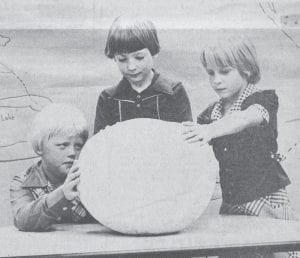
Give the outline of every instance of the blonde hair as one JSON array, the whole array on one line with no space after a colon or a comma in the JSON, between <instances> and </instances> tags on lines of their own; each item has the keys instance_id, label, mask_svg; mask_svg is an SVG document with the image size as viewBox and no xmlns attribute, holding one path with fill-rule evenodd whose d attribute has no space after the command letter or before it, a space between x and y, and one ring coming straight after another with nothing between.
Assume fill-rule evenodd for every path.
<instances>
[{"instance_id":1,"label":"blonde hair","mask_svg":"<svg viewBox=\"0 0 300 258\"><path fill-rule=\"evenodd\" d=\"M160 47L155 26L151 21L144 18L134 17L121 16L116 18L110 28L107 38L105 50L105 55L110 58L114 58L115 54L129 53L137 51L146 48L150 51L151 55L153 56L159 53Z\"/></svg>"},{"instance_id":2,"label":"blonde hair","mask_svg":"<svg viewBox=\"0 0 300 258\"><path fill-rule=\"evenodd\" d=\"M234 36L225 36L214 42L206 46L203 50L200 57L202 64L206 69L208 63L212 63L221 68L228 66L232 67L238 70L241 76L246 79L249 84L255 84L259 82L260 78L260 69L258 63L256 49L254 45L250 39L244 36L236 35Z\"/></svg>"},{"instance_id":3,"label":"blonde hair","mask_svg":"<svg viewBox=\"0 0 300 258\"><path fill-rule=\"evenodd\" d=\"M37 114L33 120L30 131L29 136L29 140L31 143L34 150L38 155L42 148L43 141L48 140L52 137L59 134L63 134L72 136L79 135L85 142L88 138L89 133L86 119L85 118L81 111L74 106L64 103L53 103L48 105L44 108Z\"/></svg>"}]
</instances>

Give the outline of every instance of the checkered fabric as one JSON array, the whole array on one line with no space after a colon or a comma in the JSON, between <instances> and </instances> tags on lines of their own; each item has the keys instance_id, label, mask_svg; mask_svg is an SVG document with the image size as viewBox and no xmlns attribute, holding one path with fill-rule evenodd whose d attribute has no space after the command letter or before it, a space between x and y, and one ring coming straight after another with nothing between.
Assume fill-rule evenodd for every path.
<instances>
[{"instance_id":1,"label":"checkered fabric","mask_svg":"<svg viewBox=\"0 0 300 258\"><path fill-rule=\"evenodd\" d=\"M242 93L241 95L234 104L230 108L228 113L230 114L234 112L238 112L241 111L241 106L244 100L248 97L254 93L258 91L258 90L255 85L249 84ZM224 100L220 99L214 106L212 111L211 118L213 120L217 120L223 117L223 108ZM268 112L262 105L258 104L254 104L250 107L255 107L261 114L265 121L268 123L270 118ZM273 153L272 152L271 157L279 162L285 161L286 157L282 154L278 153Z\"/></svg>"},{"instance_id":2,"label":"checkered fabric","mask_svg":"<svg viewBox=\"0 0 300 258\"><path fill-rule=\"evenodd\" d=\"M75 222L77 222L86 216L86 211L78 199L76 199L73 201L71 202L75 205L72 208L72 220Z\"/></svg>"},{"instance_id":3,"label":"checkered fabric","mask_svg":"<svg viewBox=\"0 0 300 258\"><path fill-rule=\"evenodd\" d=\"M264 205L269 205L274 208L282 206L284 210L284 219L288 220L291 219L290 208L289 210L290 205L287 192L285 189L281 189L276 192L264 197L262 197L256 200L239 205L233 205L227 204L222 207L222 213L242 215L259 216L260 213ZM241 106L244 100L248 97L259 90L253 85L249 84L235 103L231 107L229 110L229 114L241 111ZM224 100L220 99L213 108L211 116L211 120L217 120L222 118L223 114L223 106ZM269 114L267 110L263 106L259 104L253 104L252 107L254 107L259 111L266 122L269 122ZM286 157L278 153L273 153L275 154L271 154L273 158L280 162L284 160ZM300 252L289 252L289 258L300 258Z\"/></svg>"},{"instance_id":4,"label":"checkered fabric","mask_svg":"<svg viewBox=\"0 0 300 258\"><path fill-rule=\"evenodd\" d=\"M242 93L240 97L234 103L231 107L228 113L230 114L234 112L241 111L241 106L244 100L248 97L254 93L258 91L258 90L255 85L249 84ZM224 100L220 99L215 105L212 111L212 112L211 116L212 120L217 120L223 117L223 108ZM263 119L264 117L268 123L269 121L269 115L267 110L262 106L258 104L254 104L253 106L255 106L261 113L263 117Z\"/></svg>"},{"instance_id":5,"label":"checkered fabric","mask_svg":"<svg viewBox=\"0 0 300 258\"><path fill-rule=\"evenodd\" d=\"M272 206L284 205L288 204L288 199L286 191L282 189L277 192L270 195L248 203L241 205L237 205L231 206L231 212L239 214L251 215L258 216L263 206L267 203ZM255 85L249 84L245 89L237 100L231 107L229 110L229 114L241 111L241 106L244 100L248 97L254 93L258 91ZM217 120L223 117L223 101L221 98L215 105L212 111L211 116L212 120ZM259 110L264 119L269 123L269 114L267 110L263 106L258 104L254 104L253 106ZM279 154L272 154L272 158L274 158L280 162L281 155Z\"/></svg>"},{"instance_id":6,"label":"checkered fabric","mask_svg":"<svg viewBox=\"0 0 300 258\"><path fill-rule=\"evenodd\" d=\"M259 216L262 209L265 205L269 205L273 208L277 208L282 207L283 211L283 220L290 220L293 218L290 209L290 204L287 193L286 189L281 189L276 192L268 196L260 198L260 199L249 202L239 205L222 204L221 213L224 214L246 215L251 216ZM300 251L291 251L287 253L289 258L300 258ZM264 257L263 255L260 257Z\"/></svg>"},{"instance_id":7,"label":"checkered fabric","mask_svg":"<svg viewBox=\"0 0 300 258\"><path fill-rule=\"evenodd\" d=\"M72 219L74 222L78 222L78 221L86 216L86 211L78 199L76 199L71 202L74 204L71 209L72 209ZM35 199L37 199L42 196L51 192L55 190L58 186L56 186L48 182L48 185L45 187L36 188L38 187L31 187L30 190L32 193Z\"/></svg>"},{"instance_id":8,"label":"checkered fabric","mask_svg":"<svg viewBox=\"0 0 300 258\"><path fill-rule=\"evenodd\" d=\"M289 208L290 203L289 202L287 191L285 189L281 189L269 195L264 197L262 197L256 200L239 205L233 205L227 204L223 208L222 212L231 214L242 215L259 216L260 213L264 205L269 205L273 208L277 208L278 207L283 206L284 210L285 210L284 214L284 219L288 220L290 219Z\"/></svg>"}]
</instances>

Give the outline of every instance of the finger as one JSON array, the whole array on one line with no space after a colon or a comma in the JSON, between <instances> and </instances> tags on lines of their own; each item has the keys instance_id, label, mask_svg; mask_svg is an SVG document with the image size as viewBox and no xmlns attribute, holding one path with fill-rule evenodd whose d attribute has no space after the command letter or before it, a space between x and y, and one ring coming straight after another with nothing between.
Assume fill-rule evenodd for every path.
<instances>
[{"instance_id":1,"label":"finger","mask_svg":"<svg viewBox=\"0 0 300 258\"><path fill-rule=\"evenodd\" d=\"M192 126L188 127L184 127L182 131L182 134L186 134L194 132L194 134L197 130L197 127L195 126Z\"/></svg>"},{"instance_id":2,"label":"finger","mask_svg":"<svg viewBox=\"0 0 300 258\"><path fill-rule=\"evenodd\" d=\"M184 128L182 131L182 133L183 135L188 134L194 131L194 129L190 128Z\"/></svg>"},{"instance_id":3,"label":"finger","mask_svg":"<svg viewBox=\"0 0 300 258\"><path fill-rule=\"evenodd\" d=\"M184 140L189 140L187 139L193 138L197 136L198 136L196 131L192 131L192 132L187 133L183 135Z\"/></svg>"},{"instance_id":4,"label":"finger","mask_svg":"<svg viewBox=\"0 0 300 258\"><path fill-rule=\"evenodd\" d=\"M80 177L80 172L78 171L67 175L67 177L65 181L68 182L73 180L79 177Z\"/></svg>"},{"instance_id":5,"label":"finger","mask_svg":"<svg viewBox=\"0 0 300 258\"><path fill-rule=\"evenodd\" d=\"M78 192L76 192L76 195L74 199L79 202L81 202L80 197L80 193Z\"/></svg>"},{"instance_id":6,"label":"finger","mask_svg":"<svg viewBox=\"0 0 300 258\"><path fill-rule=\"evenodd\" d=\"M199 143L200 141L200 146L202 146L208 143L208 142L207 138L199 136L195 136L197 137L192 138L186 141L189 143L194 143L198 141Z\"/></svg>"},{"instance_id":7,"label":"finger","mask_svg":"<svg viewBox=\"0 0 300 258\"><path fill-rule=\"evenodd\" d=\"M68 187L66 188L72 189L76 187L74 186L77 186L79 184L80 180L80 178L76 178L75 180L68 182L66 186Z\"/></svg>"},{"instance_id":8,"label":"finger","mask_svg":"<svg viewBox=\"0 0 300 258\"><path fill-rule=\"evenodd\" d=\"M77 190L75 193L74 191L75 200L76 198L79 202L80 200L80 194Z\"/></svg>"},{"instance_id":9,"label":"finger","mask_svg":"<svg viewBox=\"0 0 300 258\"><path fill-rule=\"evenodd\" d=\"M77 174L72 174L71 179L71 181L73 181L80 178L80 173L75 173Z\"/></svg>"},{"instance_id":10,"label":"finger","mask_svg":"<svg viewBox=\"0 0 300 258\"><path fill-rule=\"evenodd\" d=\"M77 192L73 192L71 193L70 194L70 198L71 200L75 200L75 199L79 200L79 193Z\"/></svg>"},{"instance_id":11,"label":"finger","mask_svg":"<svg viewBox=\"0 0 300 258\"><path fill-rule=\"evenodd\" d=\"M69 174L73 173L79 170L79 168L78 164L73 163L73 164L69 171Z\"/></svg>"},{"instance_id":12,"label":"finger","mask_svg":"<svg viewBox=\"0 0 300 258\"><path fill-rule=\"evenodd\" d=\"M67 183L71 182L75 180L80 177L80 173L78 172L71 174L68 175L65 181Z\"/></svg>"},{"instance_id":13,"label":"finger","mask_svg":"<svg viewBox=\"0 0 300 258\"><path fill-rule=\"evenodd\" d=\"M193 143L201 141L202 143L203 139L203 138L199 136L195 136L195 137L187 139L186 142L189 143Z\"/></svg>"},{"instance_id":14,"label":"finger","mask_svg":"<svg viewBox=\"0 0 300 258\"><path fill-rule=\"evenodd\" d=\"M190 121L189 121L182 122L182 125L185 126L194 126L195 124L195 123Z\"/></svg>"},{"instance_id":15,"label":"finger","mask_svg":"<svg viewBox=\"0 0 300 258\"><path fill-rule=\"evenodd\" d=\"M200 141L200 146L206 145L208 142L204 140Z\"/></svg>"}]
</instances>

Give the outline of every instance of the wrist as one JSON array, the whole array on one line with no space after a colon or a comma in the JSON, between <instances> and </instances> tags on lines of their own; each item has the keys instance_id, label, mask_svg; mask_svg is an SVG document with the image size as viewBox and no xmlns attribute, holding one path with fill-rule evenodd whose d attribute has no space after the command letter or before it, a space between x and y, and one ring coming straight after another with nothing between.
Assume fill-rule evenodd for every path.
<instances>
[{"instance_id":1,"label":"wrist","mask_svg":"<svg viewBox=\"0 0 300 258\"><path fill-rule=\"evenodd\" d=\"M216 134L216 128L213 123L212 124L208 124L207 127L207 134L209 141L217 137Z\"/></svg>"},{"instance_id":2,"label":"wrist","mask_svg":"<svg viewBox=\"0 0 300 258\"><path fill-rule=\"evenodd\" d=\"M46 206L50 208L51 207L53 206L62 199L65 198L65 197L62 187L58 187L58 188L48 194L47 194L45 202L46 202Z\"/></svg>"},{"instance_id":3,"label":"wrist","mask_svg":"<svg viewBox=\"0 0 300 258\"><path fill-rule=\"evenodd\" d=\"M70 192L67 188L63 187L62 186L62 191L65 199L69 201L72 201L74 199L74 195L70 193Z\"/></svg>"}]
</instances>

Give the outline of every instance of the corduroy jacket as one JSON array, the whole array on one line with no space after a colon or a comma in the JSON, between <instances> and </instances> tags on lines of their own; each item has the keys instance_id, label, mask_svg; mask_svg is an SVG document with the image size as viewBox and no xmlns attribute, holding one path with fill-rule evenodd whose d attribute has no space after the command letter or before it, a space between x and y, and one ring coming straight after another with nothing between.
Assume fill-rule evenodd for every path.
<instances>
[{"instance_id":1,"label":"corduroy jacket","mask_svg":"<svg viewBox=\"0 0 300 258\"><path fill-rule=\"evenodd\" d=\"M22 231L41 231L48 230L51 225L55 223L73 223L72 208L75 204L65 198L62 190L58 189L54 191L49 191L47 179L40 162L38 162L29 168L13 178L10 187L10 199L15 226ZM79 220L80 223L95 222L97 221L86 211L86 216ZM51 193L56 200L54 205L50 207L47 206L46 201L46 197Z\"/></svg>"},{"instance_id":2,"label":"corduroy jacket","mask_svg":"<svg viewBox=\"0 0 300 258\"><path fill-rule=\"evenodd\" d=\"M192 121L192 116L189 98L181 82L175 82L165 78L159 74L155 72L151 85L146 89L140 93L133 90L128 81L124 78L120 81L118 85L104 90L100 95L97 104L95 121L94 126L94 134L105 128L108 125L112 125L118 122L136 118L149 118L175 122Z\"/></svg>"}]
</instances>

